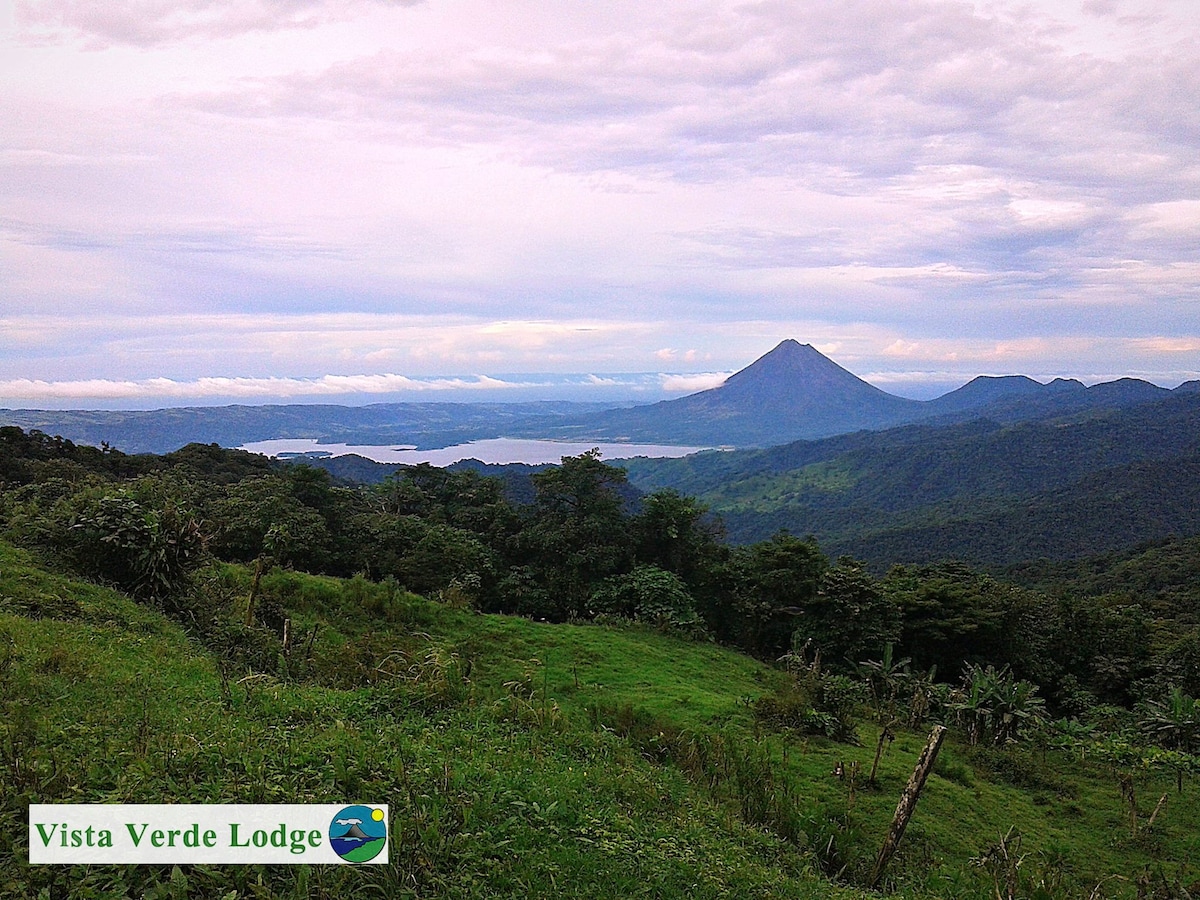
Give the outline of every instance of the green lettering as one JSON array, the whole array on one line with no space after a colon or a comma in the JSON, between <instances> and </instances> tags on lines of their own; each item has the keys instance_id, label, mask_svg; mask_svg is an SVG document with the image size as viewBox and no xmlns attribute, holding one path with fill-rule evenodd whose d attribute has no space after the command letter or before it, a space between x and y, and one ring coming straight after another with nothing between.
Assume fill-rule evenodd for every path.
<instances>
[{"instance_id":1,"label":"green lettering","mask_svg":"<svg viewBox=\"0 0 1200 900\"><path fill-rule=\"evenodd\" d=\"M46 831L46 827L41 823L37 823L36 827L40 834L43 841L43 845L47 846L54 835L57 828L57 823L50 826L49 832Z\"/></svg>"},{"instance_id":2,"label":"green lettering","mask_svg":"<svg viewBox=\"0 0 1200 900\"><path fill-rule=\"evenodd\" d=\"M126 827L130 835L135 847L138 847L148 827L148 823L142 823L140 832L135 830L135 826L131 823L126 823Z\"/></svg>"}]
</instances>

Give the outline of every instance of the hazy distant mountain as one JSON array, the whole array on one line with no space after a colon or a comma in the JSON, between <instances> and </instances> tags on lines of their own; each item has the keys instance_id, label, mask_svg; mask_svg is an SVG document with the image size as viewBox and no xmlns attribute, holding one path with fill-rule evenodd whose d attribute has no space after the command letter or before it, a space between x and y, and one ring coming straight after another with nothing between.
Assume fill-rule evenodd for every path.
<instances>
[{"instance_id":1,"label":"hazy distant mountain","mask_svg":"<svg viewBox=\"0 0 1200 900\"><path fill-rule=\"evenodd\" d=\"M937 414L950 414L976 410L984 406L1001 401L1009 401L1040 396L1047 390L1046 386L1026 376L1014 375L1010 376L979 376L957 389L926 403L926 409L936 409ZM1082 383L1072 382L1082 388Z\"/></svg>"},{"instance_id":2,"label":"hazy distant mountain","mask_svg":"<svg viewBox=\"0 0 1200 900\"><path fill-rule=\"evenodd\" d=\"M554 429L548 436L614 441L625 440L741 447L768 447L800 440L812 440L864 430L874 431L932 419L944 423L982 418L1011 422L1097 410L1121 408L1160 399L1172 393L1147 382L1129 378L1088 387L1076 380L1057 379L1045 385L1025 376L978 377L960 388L931 401L917 401L899 397L876 388L825 357L810 345L786 339L764 356L726 380L722 386L685 397L649 405L605 411Z\"/></svg>"},{"instance_id":3,"label":"hazy distant mountain","mask_svg":"<svg viewBox=\"0 0 1200 900\"><path fill-rule=\"evenodd\" d=\"M811 439L859 430L884 428L921 417L924 403L894 396L873 386L833 362L810 345L788 339L744 369L729 377L722 386L681 398L648 405L603 412L555 430L555 436L574 435L591 439L648 441L739 446L762 446L800 439Z\"/></svg>"},{"instance_id":4,"label":"hazy distant mountain","mask_svg":"<svg viewBox=\"0 0 1200 900\"><path fill-rule=\"evenodd\" d=\"M584 416L613 404L563 401L509 403L410 402L348 406L325 404L243 405L128 411L84 410L0 410L0 423L61 436L77 443L98 446L105 442L126 453L166 453L190 443L217 443L228 448L252 442L282 438L317 439L323 442L368 445L410 445L420 449L439 448L464 442L540 430L562 421L565 416Z\"/></svg>"},{"instance_id":5,"label":"hazy distant mountain","mask_svg":"<svg viewBox=\"0 0 1200 900\"><path fill-rule=\"evenodd\" d=\"M1047 417L1125 408L1163 399L1171 395L1172 391L1139 379L1123 378L1089 387L1074 379L1055 379L1045 385L1023 376L988 377L980 376L955 391L925 403L922 418L962 419L983 417L1002 422L1015 422Z\"/></svg>"}]
</instances>

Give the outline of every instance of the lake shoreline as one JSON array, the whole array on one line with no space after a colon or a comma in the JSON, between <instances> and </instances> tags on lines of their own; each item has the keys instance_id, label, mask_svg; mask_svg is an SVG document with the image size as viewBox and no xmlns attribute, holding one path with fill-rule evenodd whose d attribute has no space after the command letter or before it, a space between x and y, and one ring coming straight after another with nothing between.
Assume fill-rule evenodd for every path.
<instances>
[{"instance_id":1,"label":"lake shoreline","mask_svg":"<svg viewBox=\"0 0 1200 900\"><path fill-rule=\"evenodd\" d=\"M315 439L276 439L251 442L241 445L239 449L289 461L324 460L341 456L356 455L379 463L412 465L427 463L441 467L469 459L492 465L517 464L538 465L559 463L563 457L576 456L593 449L600 449L601 459L610 460L638 458L677 458L715 448L708 447L593 441L565 441L503 437L472 441L435 449L419 449L411 445L362 445L319 441Z\"/></svg>"}]
</instances>

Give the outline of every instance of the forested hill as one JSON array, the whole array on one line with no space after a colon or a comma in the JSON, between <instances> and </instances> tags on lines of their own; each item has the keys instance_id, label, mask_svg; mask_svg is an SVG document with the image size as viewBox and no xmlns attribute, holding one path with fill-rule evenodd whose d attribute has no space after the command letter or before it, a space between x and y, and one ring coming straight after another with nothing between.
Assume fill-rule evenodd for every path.
<instances>
[{"instance_id":1,"label":"forested hill","mask_svg":"<svg viewBox=\"0 0 1200 900\"><path fill-rule=\"evenodd\" d=\"M631 482L646 491L667 487L695 496L721 515L733 542L755 541L784 527L796 534L812 534L834 553L847 552L878 565L952 558L997 566L1037 558L1063 559L1130 547L1144 541L1200 532L1200 393L1176 391L1156 402L1104 412L1007 424L984 419L950 426L919 425L792 444L764 450L700 454L677 460L631 460L627 465Z\"/></svg>"},{"instance_id":2,"label":"forested hill","mask_svg":"<svg viewBox=\"0 0 1200 900\"><path fill-rule=\"evenodd\" d=\"M1173 538L1129 550L1090 556L1081 559L1057 562L1041 560L1012 567L1005 573L1007 577L1036 589L1053 592L1069 591L1092 597L1109 596L1141 604L1148 610L1171 609L1174 616L1185 616L1190 623L1200 623L1200 535L1187 538Z\"/></svg>"}]
</instances>

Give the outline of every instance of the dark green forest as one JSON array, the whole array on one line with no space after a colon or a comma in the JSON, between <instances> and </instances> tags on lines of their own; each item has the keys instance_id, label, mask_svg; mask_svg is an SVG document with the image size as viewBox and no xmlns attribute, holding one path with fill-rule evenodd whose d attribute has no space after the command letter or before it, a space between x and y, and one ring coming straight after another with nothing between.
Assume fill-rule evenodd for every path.
<instances>
[{"instance_id":1,"label":"dark green forest","mask_svg":"<svg viewBox=\"0 0 1200 900\"><path fill-rule=\"evenodd\" d=\"M799 534L815 534L831 555L851 554L880 573L895 562L933 563L952 558L990 569L1041 559L1066 560L1125 550L1137 544L1200 533L1200 393L1182 392L1128 408L1107 408L1014 422L978 419L966 423L913 425L882 432L864 432L752 451L710 452L672 460L632 459L627 467L631 481L643 491L669 487L699 499L722 516L731 542L758 541L785 527Z\"/></svg>"}]
</instances>

